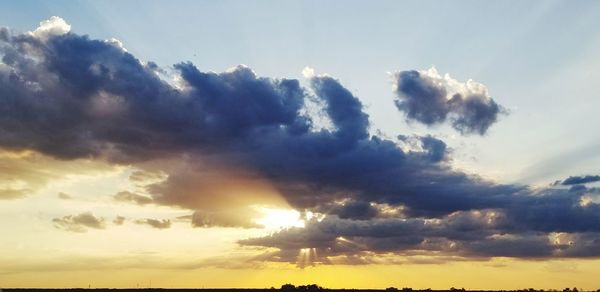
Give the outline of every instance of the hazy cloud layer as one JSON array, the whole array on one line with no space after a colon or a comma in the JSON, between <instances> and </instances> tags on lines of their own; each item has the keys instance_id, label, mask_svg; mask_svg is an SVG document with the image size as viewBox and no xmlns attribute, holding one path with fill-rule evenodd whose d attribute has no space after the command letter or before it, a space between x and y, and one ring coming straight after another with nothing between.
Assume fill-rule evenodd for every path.
<instances>
[{"instance_id":1,"label":"hazy cloud layer","mask_svg":"<svg viewBox=\"0 0 600 292\"><path fill-rule=\"evenodd\" d=\"M238 209L234 208L227 210L219 210L215 211L211 210L198 210L194 212L191 218L192 227L231 227L254 228L262 227L251 219L253 218L257 218L258 214L257 212L249 208Z\"/></svg>"},{"instance_id":2,"label":"hazy cloud layer","mask_svg":"<svg viewBox=\"0 0 600 292\"><path fill-rule=\"evenodd\" d=\"M95 175L107 173L113 170L113 167L105 163L83 159L65 161L46 156L30 151L12 151L0 148L0 200L5 199L16 199L26 197L34 194L46 186L51 182L72 175ZM4 98L0 94L0 99Z\"/></svg>"},{"instance_id":3,"label":"hazy cloud layer","mask_svg":"<svg viewBox=\"0 0 600 292\"><path fill-rule=\"evenodd\" d=\"M525 257L598 256L600 206L594 198L599 191L585 188L534 190L526 186L499 184L453 169L449 149L438 137L401 135L394 141L369 133L369 119L360 100L336 79L327 75L308 74L309 87L303 87L298 80L260 77L248 67L239 66L222 73L203 72L190 62L175 64L172 72L151 62L142 62L122 48L120 42L96 40L69 32L70 26L55 17L34 32L21 34L0 29L0 147L16 150L32 150L63 160L90 159L135 166L140 169L129 177L141 193L121 192L114 199L143 205L150 203L175 206L193 210L192 225L199 227L256 227L250 204L284 205L325 214L325 219L308 221L306 228L284 230L267 237L244 240L242 244L279 248L279 254L264 259L288 260L306 248L318 249L322 263L329 262L329 257L344 256L359 264L364 253L439 253L470 257L508 256ZM464 84L430 71L403 71L397 74L397 105L409 118L431 125L449 121L461 133L485 134L502 111L483 85L470 81ZM55 224L63 229L94 228L90 214L55 218ZM320 105L319 113L327 116L330 126L319 125L307 109L310 102ZM170 228L169 220L143 219L134 222L158 228Z\"/></svg>"},{"instance_id":4,"label":"hazy cloud layer","mask_svg":"<svg viewBox=\"0 0 600 292\"><path fill-rule=\"evenodd\" d=\"M487 88L481 84L469 79L465 84L451 78L448 74L441 76L435 68L421 71L401 71L395 75L396 106L400 111L404 112L408 120L414 120L430 126L443 123L449 120L453 128L464 134L472 133L481 135L485 134L491 125L498 121L498 116L505 110L489 96Z\"/></svg>"}]
</instances>

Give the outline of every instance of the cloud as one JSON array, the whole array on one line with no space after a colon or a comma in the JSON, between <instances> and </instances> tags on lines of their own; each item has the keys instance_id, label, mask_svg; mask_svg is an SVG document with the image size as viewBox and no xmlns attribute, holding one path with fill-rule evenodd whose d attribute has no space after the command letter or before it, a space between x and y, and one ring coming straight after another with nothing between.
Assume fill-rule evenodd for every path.
<instances>
[{"instance_id":1,"label":"cloud","mask_svg":"<svg viewBox=\"0 0 600 292\"><path fill-rule=\"evenodd\" d=\"M151 194L156 204L177 206L194 210L206 210L211 211L241 208L260 203L271 205L282 206L286 205L279 192L270 181L255 170L238 165L231 165L231 162L221 161L226 159L219 157L215 161L214 157L201 157L197 156L167 161L159 161L153 166L144 165L148 168L160 168L168 173L168 178L145 185L143 189Z\"/></svg>"},{"instance_id":2,"label":"cloud","mask_svg":"<svg viewBox=\"0 0 600 292\"><path fill-rule=\"evenodd\" d=\"M239 244L277 248L282 252L274 254L271 260L296 262L302 250L313 249L321 258L313 260L320 262L340 256L349 257L360 256L367 253L384 255L390 253L403 256L417 255L445 254L468 258L513 257L522 258L600 257L600 249L596 246L600 239L600 204L581 204L581 199L591 192L599 192L595 189L586 189L571 191L556 189L533 194L529 193L506 198L506 205L500 208L453 212L447 215L431 219L399 215L391 217L376 216L368 220L358 220L350 217L328 216L321 220L312 220L307 223L305 228L290 228L267 236L242 240Z\"/></svg>"},{"instance_id":3,"label":"cloud","mask_svg":"<svg viewBox=\"0 0 600 292\"><path fill-rule=\"evenodd\" d=\"M401 141L408 146L408 151L412 154L416 156L421 155L422 157L435 163L442 162L449 160L449 153L450 151L445 142L430 135L423 136L421 137L417 136L413 136L399 135L397 138Z\"/></svg>"},{"instance_id":4,"label":"cloud","mask_svg":"<svg viewBox=\"0 0 600 292\"><path fill-rule=\"evenodd\" d=\"M157 182L165 180L166 174L159 172L153 172L138 170L135 171L133 171L129 177L129 180L139 185L145 185L149 183Z\"/></svg>"},{"instance_id":5,"label":"cloud","mask_svg":"<svg viewBox=\"0 0 600 292\"><path fill-rule=\"evenodd\" d=\"M126 191L121 191L114 195L113 198L116 201L125 202L129 202L141 205L149 204L153 202L153 198Z\"/></svg>"},{"instance_id":6,"label":"cloud","mask_svg":"<svg viewBox=\"0 0 600 292\"><path fill-rule=\"evenodd\" d=\"M36 38L46 40L52 36L56 36L63 35L69 32L71 28L71 26L65 22L62 18L56 16L52 16L47 20L40 22L39 27L29 34Z\"/></svg>"},{"instance_id":7,"label":"cloud","mask_svg":"<svg viewBox=\"0 0 600 292\"><path fill-rule=\"evenodd\" d=\"M0 189L0 199L13 199L23 197L27 195L27 194L32 191L28 189L18 189L6 188L2 188L4 189Z\"/></svg>"},{"instance_id":8,"label":"cloud","mask_svg":"<svg viewBox=\"0 0 600 292\"><path fill-rule=\"evenodd\" d=\"M600 203L591 201L584 205L585 198L591 195L597 196L600 194L600 190L596 189L577 188L569 190L544 190L543 192L520 196L510 200L506 208L507 214L511 219L516 228L546 232L600 232L600 225L596 224L600 221Z\"/></svg>"},{"instance_id":9,"label":"cloud","mask_svg":"<svg viewBox=\"0 0 600 292\"><path fill-rule=\"evenodd\" d=\"M167 219L159 220L157 219L147 218L145 219L141 219L135 220L136 225L137 224L144 225L148 225L154 228L159 229L167 229L171 227L171 221Z\"/></svg>"},{"instance_id":10,"label":"cloud","mask_svg":"<svg viewBox=\"0 0 600 292\"><path fill-rule=\"evenodd\" d=\"M57 195L58 198L62 200L68 200L72 199L72 196L63 192L59 192Z\"/></svg>"},{"instance_id":11,"label":"cloud","mask_svg":"<svg viewBox=\"0 0 600 292\"><path fill-rule=\"evenodd\" d=\"M269 260L297 263L301 254L313 250L318 257L310 259L315 262L324 262L340 256L349 257L361 256L367 254L384 256L391 253L399 256L432 255L451 255L464 258L480 258L503 257L528 258L589 257L600 257L600 251L595 244L600 240L600 232L554 232L546 233L527 230L516 232L510 230L515 227L510 225L502 212L489 210L485 211L459 212L434 220L418 218L392 218L369 220L353 220L330 216L321 221L313 221L304 228L289 228L267 236L242 240L240 244L245 245L277 248L280 252L272 254Z\"/></svg>"},{"instance_id":12,"label":"cloud","mask_svg":"<svg viewBox=\"0 0 600 292\"><path fill-rule=\"evenodd\" d=\"M349 91L340 84L338 80L328 76L314 76L309 79L313 90L317 96L327 103L326 112L336 127L335 135L345 142L351 143L368 138L368 128L369 124L368 115L363 112L363 106L359 100Z\"/></svg>"},{"instance_id":13,"label":"cloud","mask_svg":"<svg viewBox=\"0 0 600 292\"><path fill-rule=\"evenodd\" d=\"M80 159L69 161L64 161L31 151L26 150L22 151L7 150L0 148L0 199L19 199L36 193L48 185L48 183L55 181L74 175L84 175L88 176L101 175L110 172L114 170L113 166L97 161L92 161L85 159Z\"/></svg>"},{"instance_id":14,"label":"cloud","mask_svg":"<svg viewBox=\"0 0 600 292\"><path fill-rule=\"evenodd\" d=\"M136 169L129 178L137 190L117 194L115 199L140 204L154 203L193 210L192 225L198 227L257 227L251 205L272 205L321 214L302 228L293 228L265 237L247 239L240 244L276 248L275 258L287 260L311 247L317 251L323 264L345 255L349 262L369 262L366 255L428 253L477 258L494 256L535 257L597 256L599 203L588 198L596 189L534 189L524 185L500 184L454 169L451 164L451 149L437 137L402 135L395 141L370 132L369 118L360 99L333 77L305 70L308 86L302 86L299 80L262 77L246 66L238 66L222 73L204 72L189 62L175 64L172 70L139 60L115 41L96 40L61 29L52 28L46 37L28 33L16 34L4 29L0 31L0 146L13 152L41 153L46 157L65 163L91 161L130 166ZM397 106L411 119L432 125L449 121L461 133L485 134L503 110L488 94L484 86L473 81L463 83L430 71L403 71L397 74ZM95 227L80 224L82 215L54 219L57 227L79 230ZM171 226L169 220L141 219L134 222L159 228ZM571 238L575 245L556 244L548 240L555 234ZM30 184L14 184L4 189L27 192ZM56 18L50 27L66 28ZM321 125L315 112L331 125ZM319 107L311 112L309 104Z\"/></svg>"},{"instance_id":15,"label":"cloud","mask_svg":"<svg viewBox=\"0 0 600 292\"><path fill-rule=\"evenodd\" d=\"M251 208L244 208L242 209L214 210L198 210L193 213L191 220L192 226L197 227L231 227L254 228L262 227L252 220L260 214Z\"/></svg>"},{"instance_id":16,"label":"cloud","mask_svg":"<svg viewBox=\"0 0 600 292\"><path fill-rule=\"evenodd\" d=\"M433 66L430 70L416 71L402 71L396 74L394 90L396 94L395 104L400 111L404 112L408 120L415 120L429 126L443 123L449 120L454 128L462 134L476 134L483 135L488 131L489 127L497 121L500 114L506 111L489 96L487 88L482 84L469 80L465 83L458 82L447 74L442 77Z\"/></svg>"},{"instance_id":17,"label":"cloud","mask_svg":"<svg viewBox=\"0 0 600 292\"><path fill-rule=\"evenodd\" d=\"M77 215L71 215L65 216L61 218L54 218L52 221L56 228L62 229L67 231L76 232L85 232L89 229L104 229L106 226L105 222L103 218L94 216L91 212L87 212Z\"/></svg>"},{"instance_id":18,"label":"cloud","mask_svg":"<svg viewBox=\"0 0 600 292\"><path fill-rule=\"evenodd\" d=\"M121 216L116 216L114 220L113 218L113 224L118 225L123 225L126 219L125 217Z\"/></svg>"},{"instance_id":19,"label":"cloud","mask_svg":"<svg viewBox=\"0 0 600 292\"><path fill-rule=\"evenodd\" d=\"M327 212L329 214L335 214L339 217L343 219L368 220L374 218L378 216L379 210L369 202L361 201L350 201L340 204L336 204L332 209Z\"/></svg>"},{"instance_id":20,"label":"cloud","mask_svg":"<svg viewBox=\"0 0 600 292\"><path fill-rule=\"evenodd\" d=\"M584 176L571 176L564 180L561 184L564 185L570 185L583 184L595 182L600 181L600 175L588 175Z\"/></svg>"},{"instance_id":21,"label":"cloud","mask_svg":"<svg viewBox=\"0 0 600 292\"><path fill-rule=\"evenodd\" d=\"M404 153L394 142L368 135L368 118L359 99L332 77L317 75L310 78L311 89L302 88L297 80L259 77L247 67L240 66L223 73L204 73L188 62L174 65L183 88L175 87L158 76L155 65L145 64L113 44L66 32L43 40L30 35L9 35L2 50L4 66L0 73L5 106L0 108L11 110L2 114L0 144L10 148L35 150L61 159L89 157L120 163L139 163L186 156L189 162L184 171L174 170L165 181L149 185L148 190L158 202L198 209L198 201L227 205L209 195L201 195L205 190L219 194L226 183L213 187L211 181L199 176L223 176L239 172L241 181L266 181L295 208L312 207L331 200L341 192L364 201L413 205L421 209L428 206L412 195L422 182L431 187L429 173L446 180L456 180L462 194L473 184L479 184L461 173L454 173L430 159L425 161L416 153ZM333 124L333 129L314 130L311 118L301 114L306 98L319 99ZM231 191L224 201L256 201ZM454 193L441 187L424 192L434 196ZM401 183L397 178L414 181L415 185ZM225 172L207 171L207 165ZM466 201L461 208L471 208Z\"/></svg>"}]
</instances>

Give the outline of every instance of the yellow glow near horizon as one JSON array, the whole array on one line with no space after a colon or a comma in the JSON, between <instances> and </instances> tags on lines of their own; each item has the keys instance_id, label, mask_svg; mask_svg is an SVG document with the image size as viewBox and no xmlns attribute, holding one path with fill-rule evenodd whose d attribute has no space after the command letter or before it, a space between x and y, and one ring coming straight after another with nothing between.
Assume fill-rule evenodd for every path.
<instances>
[{"instance_id":1,"label":"yellow glow near horizon","mask_svg":"<svg viewBox=\"0 0 600 292\"><path fill-rule=\"evenodd\" d=\"M294 227L305 227L305 221L301 218L301 214L298 211L291 209L271 208L267 207L258 207L259 212L262 214L262 217L255 219L255 223L262 225L265 229L272 230L276 230L289 228Z\"/></svg>"},{"instance_id":2,"label":"yellow glow near horizon","mask_svg":"<svg viewBox=\"0 0 600 292\"><path fill-rule=\"evenodd\" d=\"M368 265L319 265L300 268L293 264L275 263L256 268L230 269L211 267L188 269L170 269L162 267L100 269L92 270L64 270L30 269L14 273L0 274L0 283L5 287L93 287L112 287L117 288L148 287L151 281L152 287L175 288L259 288L278 287L286 283L298 285L315 283L328 288L363 288L410 287L420 289L447 289L451 287L463 287L467 289L523 289L531 287L541 289L557 289L577 287L589 291L598 290L597 272L600 267L600 260L572 260L526 261L507 259L494 259L489 261L450 262L442 264Z\"/></svg>"}]
</instances>

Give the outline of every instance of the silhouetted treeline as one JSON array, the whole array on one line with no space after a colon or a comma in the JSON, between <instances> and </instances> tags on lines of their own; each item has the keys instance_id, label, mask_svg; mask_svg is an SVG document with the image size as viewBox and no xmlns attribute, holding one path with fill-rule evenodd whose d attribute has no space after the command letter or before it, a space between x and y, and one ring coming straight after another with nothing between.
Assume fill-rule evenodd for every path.
<instances>
[{"instance_id":1,"label":"silhouetted treeline","mask_svg":"<svg viewBox=\"0 0 600 292\"><path fill-rule=\"evenodd\" d=\"M115 288L72 288L62 289L40 288L0 288L0 292L89 292L93 290L93 292L192 292L196 291L201 292L271 292L275 291L294 292L318 292L322 291L331 292L419 292L511 292L600 292L600 289L596 290L585 290L578 288L553 289L547 290L530 288L514 290L467 290L464 288L457 288L453 287L446 290L420 289L390 287L385 289L330 289L322 287L316 284L312 284L296 286L291 284L284 284L278 289L273 287L265 289L256 289L252 288L246 289L234 288L236 289L226 288L215 289L211 288L207 289L187 288L183 289L159 288L140 288L136 289L132 288L119 289Z\"/></svg>"},{"instance_id":2,"label":"silhouetted treeline","mask_svg":"<svg viewBox=\"0 0 600 292\"><path fill-rule=\"evenodd\" d=\"M297 287L291 284L285 284L281 286L280 290L285 291L309 291L313 292L326 290L326 289L316 284L302 285Z\"/></svg>"}]
</instances>

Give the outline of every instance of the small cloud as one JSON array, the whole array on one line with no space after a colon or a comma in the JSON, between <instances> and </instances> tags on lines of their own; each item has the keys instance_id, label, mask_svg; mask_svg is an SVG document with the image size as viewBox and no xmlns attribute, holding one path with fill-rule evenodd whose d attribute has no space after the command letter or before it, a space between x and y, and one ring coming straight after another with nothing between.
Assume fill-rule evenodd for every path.
<instances>
[{"instance_id":1,"label":"small cloud","mask_svg":"<svg viewBox=\"0 0 600 292\"><path fill-rule=\"evenodd\" d=\"M463 83L451 78L449 74L441 76L434 67L427 70L415 70L398 72L395 76L394 90L397 96L395 100L396 107L405 114L408 120L414 120L429 126L443 123L449 120L453 128L462 134L475 134L484 135L492 124L496 123L500 114L508 112L490 97L486 86L470 79Z\"/></svg>"},{"instance_id":2,"label":"small cloud","mask_svg":"<svg viewBox=\"0 0 600 292\"><path fill-rule=\"evenodd\" d=\"M135 204L142 205L149 204L153 202L153 198L137 194L127 191L121 191L113 196L114 201L137 203Z\"/></svg>"},{"instance_id":3,"label":"small cloud","mask_svg":"<svg viewBox=\"0 0 600 292\"><path fill-rule=\"evenodd\" d=\"M137 170L138 171L133 171L129 177L129 180L137 184L144 184L153 183L157 182L162 181L166 178L167 175L161 172L156 172Z\"/></svg>"},{"instance_id":4,"label":"small cloud","mask_svg":"<svg viewBox=\"0 0 600 292\"><path fill-rule=\"evenodd\" d=\"M63 192L59 192L57 195L58 198L64 200L68 200L72 199L72 196L69 195Z\"/></svg>"},{"instance_id":5,"label":"small cloud","mask_svg":"<svg viewBox=\"0 0 600 292\"><path fill-rule=\"evenodd\" d=\"M62 229L66 231L77 232L86 232L88 228L97 229L105 229L105 223L104 218L94 216L91 212L86 212L78 215L71 215L65 216L61 218L55 218L51 221L54 222L56 228Z\"/></svg>"},{"instance_id":6,"label":"small cloud","mask_svg":"<svg viewBox=\"0 0 600 292\"><path fill-rule=\"evenodd\" d=\"M117 216L113 221L112 220L113 224L117 225L121 225L125 222L126 218L122 216Z\"/></svg>"},{"instance_id":7,"label":"small cloud","mask_svg":"<svg viewBox=\"0 0 600 292\"><path fill-rule=\"evenodd\" d=\"M147 218L145 219L139 219L134 222L137 224L143 225L145 224L157 229L166 229L171 227L171 221L167 219L159 220L157 219Z\"/></svg>"},{"instance_id":8,"label":"small cloud","mask_svg":"<svg viewBox=\"0 0 600 292\"><path fill-rule=\"evenodd\" d=\"M305 67L302 71L302 75L306 78L313 78L315 75L315 70L313 68L309 67Z\"/></svg>"},{"instance_id":9,"label":"small cloud","mask_svg":"<svg viewBox=\"0 0 600 292\"><path fill-rule=\"evenodd\" d=\"M564 180L561 184L564 185L573 185L591 183L600 181L600 175L587 175L585 176L571 176Z\"/></svg>"}]
</instances>

